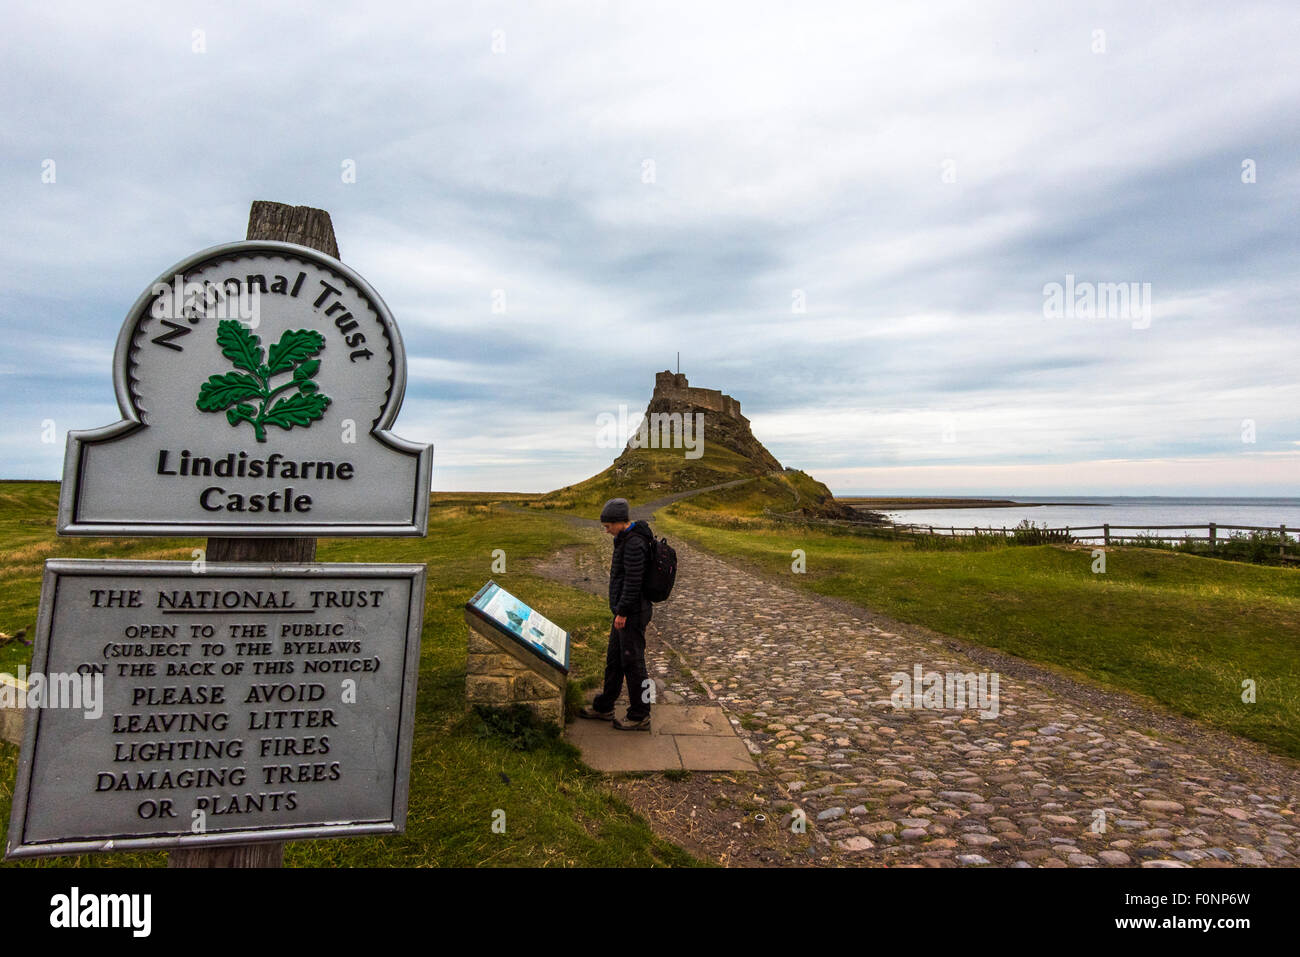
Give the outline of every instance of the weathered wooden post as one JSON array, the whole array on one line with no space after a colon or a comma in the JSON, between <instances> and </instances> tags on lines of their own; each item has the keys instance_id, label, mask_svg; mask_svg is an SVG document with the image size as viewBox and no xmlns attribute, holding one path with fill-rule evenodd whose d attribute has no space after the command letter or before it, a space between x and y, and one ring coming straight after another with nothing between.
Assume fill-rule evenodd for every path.
<instances>
[{"instance_id":1,"label":"weathered wooden post","mask_svg":"<svg viewBox=\"0 0 1300 957\"><path fill-rule=\"evenodd\" d=\"M247 240L269 240L289 242L315 249L338 259L339 251L331 219L327 211L308 207L296 207L268 201L254 201L251 205L246 235ZM315 559L317 538L300 537L296 538L208 538L205 558L209 561L284 563L311 562ZM168 867L212 868L217 867L282 867L284 843L268 843L210 848L173 850L168 854Z\"/></svg>"},{"instance_id":2,"label":"weathered wooden post","mask_svg":"<svg viewBox=\"0 0 1300 957\"><path fill-rule=\"evenodd\" d=\"M1209 540L1212 550L1216 549L1217 543L1217 524L1212 522L1208 525Z\"/></svg>"},{"instance_id":3,"label":"weathered wooden post","mask_svg":"<svg viewBox=\"0 0 1300 957\"><path fill-rule=\"evenodd\" d=\"M1110 543L1110 527L1109 523L1105 523L1103 527L1104 529L1104 545L1108 547Z\"/></svg>"}]
</instances>

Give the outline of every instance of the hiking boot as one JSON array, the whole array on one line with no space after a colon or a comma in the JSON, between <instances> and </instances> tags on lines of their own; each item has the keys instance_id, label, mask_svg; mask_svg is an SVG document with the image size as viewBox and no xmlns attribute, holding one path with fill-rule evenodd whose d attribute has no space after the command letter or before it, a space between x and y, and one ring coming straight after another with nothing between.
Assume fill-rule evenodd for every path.
<instances>
[{"instance_id":1,"label":"hiking boot","mask_svg":"<svg viewBox=\"0 0 1300 957\"><path fill-rule=\"evenodd\" d=\"M629 717L623 720L615 719L613 723L615 729L627 731L644 731L649 732L651 729L651 719L650 714L638 719Z\"/></svg>"},{"instance_id":2,"label":"hiking boot","mask_svg":"<svg viewBox=\"0 0 1300 957\"><path fill-rule=\"evenodd\" d=\"M607 712L600 711L584 706L578 712L579 717L588 719L610 721L615 721L615 714L612 708Z\"/></svg>"}]
</instances>

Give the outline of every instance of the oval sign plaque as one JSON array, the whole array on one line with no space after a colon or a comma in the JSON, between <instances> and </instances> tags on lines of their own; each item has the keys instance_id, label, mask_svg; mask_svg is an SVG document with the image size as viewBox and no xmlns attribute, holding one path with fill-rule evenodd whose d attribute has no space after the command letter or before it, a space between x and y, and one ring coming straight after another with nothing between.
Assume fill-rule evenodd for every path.
<instances>
[{"instance_id":1,"label":"oval sign plaque","mask_svg":"<svg viewBox=\"0 0 1300 957\"><path fill-rule=\"evenodd\" d=\"M406 361L400 336L387 306L366 281L338 260L306 247L281 242L249 241L214 247L190 257L163 274L135 302L117 339L113 379L123 421L103 429L69 432L59 513L60 535L360 536L425 535L433 447L405 441L388 431L397 416L405 389Z\"/></svg>"}]
</instances>

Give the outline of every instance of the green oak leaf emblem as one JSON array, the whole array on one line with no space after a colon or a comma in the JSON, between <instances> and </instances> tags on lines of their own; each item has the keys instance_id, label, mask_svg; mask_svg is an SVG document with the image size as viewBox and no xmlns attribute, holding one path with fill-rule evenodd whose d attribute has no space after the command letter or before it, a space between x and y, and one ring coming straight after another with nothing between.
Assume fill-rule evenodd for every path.
<instances>
[{"instance_id":1,"label":"green oak leaf emblem","mask_svg":"<svg viewBox=\"0 0 1300 957\"><path fill-rule=\"evenodd\" d=\"M287 430L297 426L306 428L322 417L331 400L321 392L314 378L320 367L320 359L314 358L325 346L324 335L312 330L285 330L278 343L271 345L264 359L261 341L239 321L228 319L219 322L216 339L224 355L238 371L214 374L201 385L196 405L203 412L225 412L231 427L237 427L243 420L252 424L258 442L266 442L266 425L274 425ZM291 373L290 380L273 387L270 380L283 373ZM271 401L290 388L296 393Z\"/></svg>"}]
</instances>

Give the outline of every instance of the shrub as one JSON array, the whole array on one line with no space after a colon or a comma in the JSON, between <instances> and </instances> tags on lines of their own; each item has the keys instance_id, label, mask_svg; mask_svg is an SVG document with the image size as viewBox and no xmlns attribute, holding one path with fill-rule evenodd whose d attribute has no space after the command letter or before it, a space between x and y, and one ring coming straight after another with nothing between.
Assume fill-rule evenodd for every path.
<instances>
[{"instance_id":1,"label":"shrub","mask_svg":"<svg viewBox=\"0 0 1300 957\"><path fill-rule=\"evenodd\" d=\"M480 704L473 707L476 718L475 733L480 738L496 738L515 750L530 751L560 740L560 729L552 722L539 722L532 712L523 704L514 704L506 708L494 708Z\"/></svg>"},{"instance_id":2,"label":"shrub","mask_svg":"<svg viewBox=\"0 0 1300 957\"><path fill-rule=\"evenodd\" d=\"M1131 538L1123 539L1123 544L1131 545L1137 547L1163 549L1171 549L1176 547L1172 542L1147 534L1142 534ZM1187 544L1186 539L1183 544Z\"/></svg>"},{"instance_id":3,"label":"shrub","mask_svg":"<svg viewBox=\"0 0 1300 957\"><path fill-rule=\"evenodd\" d=\"M912 542L915 549L925 551L980 551L1003 547L1008 544L1008 539L1000 533L976 532L972 534L950 535L919 533L913 536Z\"/></svg>"},{"instance_id":4,"label":"shrub","mask_svg":"<svg viewBox=\"0 0 1300 957\"><path fill-rule=\"evenodd\" d=\"M1074 544L1075 538L1062 529L1051 530L1045 524L1041 527L1034 525L1029 519L1024 519L1012 530L1011 539L1012 544L1021 545L1066 544Z\"/></svg>"},{"instance_id":5,"label":"shrub","mask_svg":"<svg viewBox=\"0 0 1300 957\"><path fill-rule=\"evenodd\" d=\"M1286 564L1285 556L1294 557L1300 556L1300 545L1294 537L1287 535L1284 540L1280 532L1234 531L1229 537L1219 537L1213 548L1207 539L1188 537L1176 546L1178 550L1195 555L1262 564Z\"/></svg>"}]
</instances>

